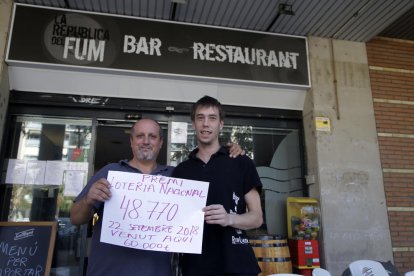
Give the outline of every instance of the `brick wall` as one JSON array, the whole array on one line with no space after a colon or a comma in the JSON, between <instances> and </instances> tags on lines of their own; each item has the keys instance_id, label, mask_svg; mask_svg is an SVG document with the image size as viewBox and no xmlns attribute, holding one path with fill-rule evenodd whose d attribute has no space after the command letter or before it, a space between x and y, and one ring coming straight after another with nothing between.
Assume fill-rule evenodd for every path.
<instances>
[{"instance_id":1,"label":"brick wall","mask_svg":"<svg viewBox=\"0 0 414 276\"><path fill-rule=\"evenodd\" d=\"M384 181L394 258L395 265L401 274L407 271L414 270L414 41L406 41L383 38L377 38L366 44L374 104L375 115Z\"/></svg>"}]
</instances>

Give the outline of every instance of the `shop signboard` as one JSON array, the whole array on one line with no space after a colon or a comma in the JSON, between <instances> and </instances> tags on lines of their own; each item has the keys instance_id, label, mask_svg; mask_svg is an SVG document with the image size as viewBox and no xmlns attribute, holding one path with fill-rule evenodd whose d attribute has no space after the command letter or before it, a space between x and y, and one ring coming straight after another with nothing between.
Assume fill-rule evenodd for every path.
<instances>
[{"instance_id":1,"label":"shop signboard","mask_svg":"<svg viewBox=\"0 0 414 276\"><path fill-rule=\"evenodd\" d=\"M281 35L261 32L257 32L156 20L151 20L128 16L122 16L19 4L15 4L6 60L10 65L37 66L57 66L125 73L140 73L166 76L255 83L271 85L285 85L305 88L310 87L307 41L306 37Z\"/></svg>"}]
</instances>

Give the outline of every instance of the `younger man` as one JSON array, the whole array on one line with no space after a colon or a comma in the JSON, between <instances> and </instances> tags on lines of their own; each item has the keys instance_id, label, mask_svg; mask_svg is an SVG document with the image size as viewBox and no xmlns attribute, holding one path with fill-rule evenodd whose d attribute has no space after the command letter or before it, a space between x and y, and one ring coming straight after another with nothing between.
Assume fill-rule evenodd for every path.
<instances>
[{"instance_id":1,"label":"younger man","mask_svg":"<svg viewBox=\"0 0 414 276\"><path fill-rule=\"evenodd\" d=\"M193 107L191 115L192 122L198 141L198 148L191 152L188 160L183 162L176 167L173 173L173 177L210 182L207 200L207 205L203 210L205 214L205 221L203 237L202 254L183 254L182 271L183 276L209 275L214 276L230 275L247 276L257 276L260 271L256 258L245 234L245 230L259 227L263 222L259 191L262 185L255 167L251 159L246 156L240 156L236 158L230 158L227 149L219 144L219 133L224 123L224 112L220 103L212 97L204 96Z\"/></svg>"}]
</instances>

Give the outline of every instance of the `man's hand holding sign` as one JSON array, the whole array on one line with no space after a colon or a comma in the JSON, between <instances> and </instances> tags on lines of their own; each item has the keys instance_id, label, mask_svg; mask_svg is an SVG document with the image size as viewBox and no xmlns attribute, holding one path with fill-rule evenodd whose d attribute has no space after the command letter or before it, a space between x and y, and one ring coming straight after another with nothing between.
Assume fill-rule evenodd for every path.
<instances>
[{"instance_id":1,"label":"man's hand holding sign","mask_svg":"<svg viewBox=\"0 0 414 276\"><path fill-rule=\"evenodd\" d=\"M172 166L157 164L156 160L162 147L164 131L158 122L149 118L142 118L133 125L130 132L131 159L108 164L95 173L81 192L75 199L70 212L71 223L75 225L83 225L88 224L95 214L99 217L93 227L90 250L88 258L87 275L111 276L116 275L135 275L138 270L140 275L157 275L172 276L171 252L194 252L201 253L201 241L205 231L202 210L206 203L207 188L211 184L193 181L180 181L181 178L170 179L174 169ZM234 143L229 152L229 156L235 157L242 152L241 148Z\"/></svg>"},{"instance_id":2,"label":"man's hand holding sign","mask_svg":"<svg viewBox=\"0 0 414 276\"><path fill-rule=\"evenodd\" d=\"M112 194L111 199L106 202L103 216L101 238L101 242L127 247L147 250L192 253L201 253L202 244L204 215L202 209L206 204L209 183L163 176L113 171L108 171L108 180L111 185L110 189Z\"/></svg>"}]
</instances>

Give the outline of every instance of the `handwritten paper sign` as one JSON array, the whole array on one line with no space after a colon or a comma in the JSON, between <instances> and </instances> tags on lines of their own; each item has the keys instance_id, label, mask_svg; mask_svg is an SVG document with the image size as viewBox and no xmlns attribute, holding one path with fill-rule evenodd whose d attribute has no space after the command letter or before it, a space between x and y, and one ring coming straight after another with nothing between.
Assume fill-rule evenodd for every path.
<instances>
[{"instance_id":1,"label":"handwritten paper sign","mask_svg":"<svg viewBox=\"0 0 414 276\"><path fill-rule=\"evenodd\" d=\"M102 223L101 242L127 247L146 250L191 253L201 254L204 214L202 210L206 203L209 183L168 177L164 176L108 171L108 180L111 184L112 197L105 205Z\"/></svg>"}]
</instances>

